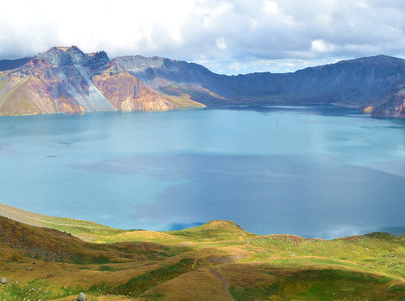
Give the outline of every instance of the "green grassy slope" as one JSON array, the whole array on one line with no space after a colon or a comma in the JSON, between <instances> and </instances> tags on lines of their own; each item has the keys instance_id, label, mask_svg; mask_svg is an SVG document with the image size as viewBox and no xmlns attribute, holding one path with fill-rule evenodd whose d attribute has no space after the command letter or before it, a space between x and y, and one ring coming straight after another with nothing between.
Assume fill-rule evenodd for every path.
<instances>
[{"instance_id":1,"label":"green grassy slope","mask_svg":"<svg viewBox=\"0 0 405 301\"><path fill-rule=\"evenodd\" d=\"M0 205L0 213L20 222L0 216L0 277L7 277L11 282L0 286L0 300L73 300L81 290L89 295L89 300L171 300L175 301L188 300L338 300L405 300L405 243L403 238L384 233L379 233L333 240L308 239L291 235L275 235L261 236L246 232L231 221L214 221L186 230L165 232L117 230L90 222L51 217Z\"/></svg>"}]
</instances>

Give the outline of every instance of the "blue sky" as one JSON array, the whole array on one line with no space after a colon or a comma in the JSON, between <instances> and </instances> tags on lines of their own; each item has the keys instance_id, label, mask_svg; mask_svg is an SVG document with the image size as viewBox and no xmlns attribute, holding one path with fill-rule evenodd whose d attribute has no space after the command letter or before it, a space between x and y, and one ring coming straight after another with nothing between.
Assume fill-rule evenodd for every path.
<instances>
[{"instance_id":1,"label":"blue sky","mask_svg":"<svg viewBox=\"0 0 405 301\"><path fill-rule=\"evenodd\" d=\"M101 0L73 0L66 2L51 0L15 0L3 3L0 13L0 58L14 58L34 55L56 45L76 45L86 52L104 50L112 57L131 54L139 54L147 56L161 56L200 63L218 73L235 74L259 71L286 72L345 59L380 54L386 54L401 57L405 57L405 3L401 0L239 0L117 0L113 1Z\"/></svg>"}]
</instances>

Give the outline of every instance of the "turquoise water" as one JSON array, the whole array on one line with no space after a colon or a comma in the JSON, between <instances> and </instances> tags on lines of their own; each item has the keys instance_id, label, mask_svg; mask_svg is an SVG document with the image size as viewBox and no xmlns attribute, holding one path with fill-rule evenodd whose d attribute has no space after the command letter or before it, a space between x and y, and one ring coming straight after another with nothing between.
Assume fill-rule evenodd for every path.
<instances>
[{"instance_id":1,"label":"turquoise water","mask_svg":"<svg viewBox=\"0 0 405 301\"><path fill-rule=\"evenodd\" d=\"M260 234L287 233L314 237L331 238L385 229L398 229L405 226L405 123L400 120L373 119L354 110L334 107L279 107L231 108L145 113L102 113L79 116L52 115L0 118L0 202L39 213L88 220L119 228L161 230L181 229L216 219L233 220L247 230Z\"/></svg>"}]
</instances>

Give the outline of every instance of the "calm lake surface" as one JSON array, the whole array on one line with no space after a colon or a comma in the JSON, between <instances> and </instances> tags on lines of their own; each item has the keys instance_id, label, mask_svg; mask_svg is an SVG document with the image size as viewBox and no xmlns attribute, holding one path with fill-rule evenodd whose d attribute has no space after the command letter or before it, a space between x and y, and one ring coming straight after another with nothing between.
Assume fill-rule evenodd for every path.
<instances>
[{"instance_id":1,"label":"calm lake surface","mask_svg":"<svg viewBox=\"0 0 405 301\"><path fill-rule=\"evenodd\" d=\"M0 117L0 202L20 208L44 214L90 220L114 227L129 229L168 230L185 228L216 219L233 220L246 230L260 234L287 233L311 237L332 238L380 230L403 231L405 223L405 121L373 119L354 110L336 107L311 106L297 107L228 108L146 113L98 113L80 116L50 115L23 117Z\"/></svg>"}]
</instances>

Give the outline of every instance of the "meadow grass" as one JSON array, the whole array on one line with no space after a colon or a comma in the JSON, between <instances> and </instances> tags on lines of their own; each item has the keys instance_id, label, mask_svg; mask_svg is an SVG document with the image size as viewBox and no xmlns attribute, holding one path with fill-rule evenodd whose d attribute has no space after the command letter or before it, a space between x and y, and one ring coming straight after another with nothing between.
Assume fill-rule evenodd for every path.
<instances>
[{"instance_id":1,"label":"meadow grass","mask_svg":"<svg viewBox=\"0 0 405 301\"><path fill-rule=\"evenodd\" d=\"M225 301L288 300L405 300L405 239L381 232L365 235L331 240L309 239L291 235L273 235L261 236L247 232L231 221L214 221L189 229L164 232L114 229L91 222L45 216L0 206L0 210L14 216L20 223L1 217L0 230L0 276L7 276L10 282L0 287L0 300L74 300L75 295L82 291L89 295L89 300L160 300L175 301L200 300Z\"/></svg>"}]
</instances>

